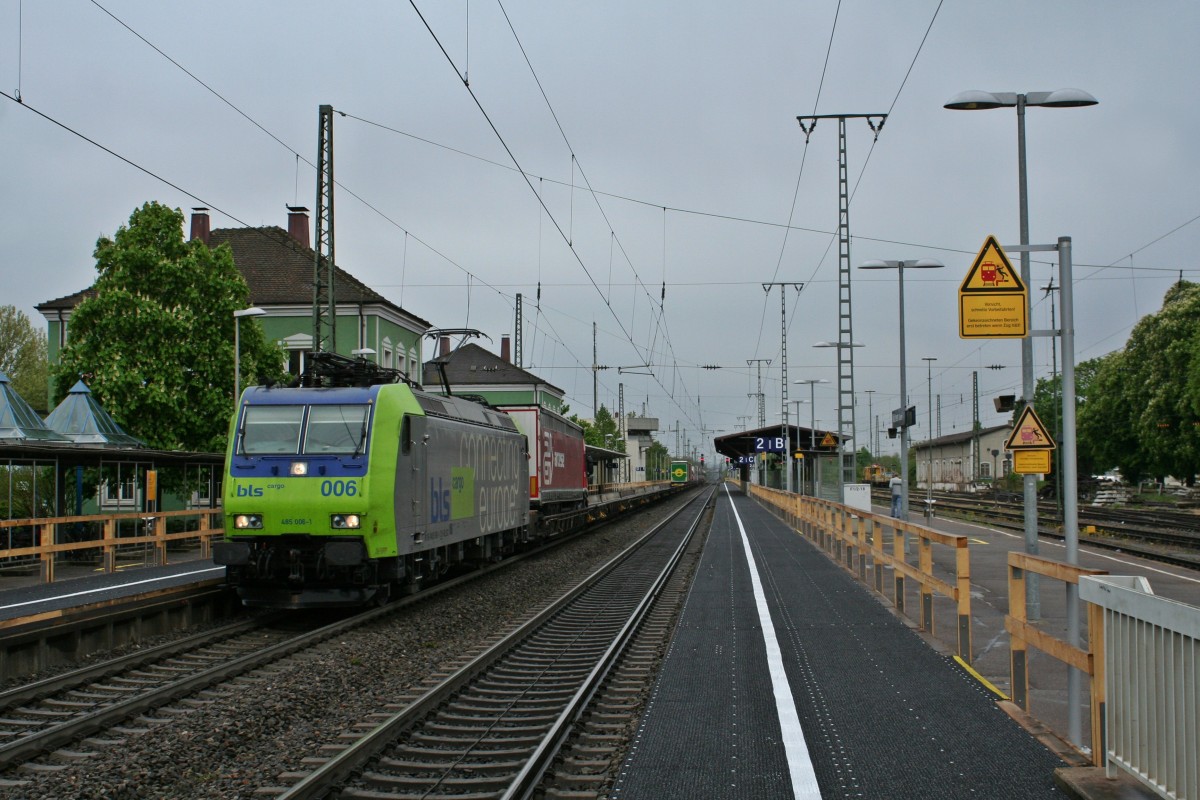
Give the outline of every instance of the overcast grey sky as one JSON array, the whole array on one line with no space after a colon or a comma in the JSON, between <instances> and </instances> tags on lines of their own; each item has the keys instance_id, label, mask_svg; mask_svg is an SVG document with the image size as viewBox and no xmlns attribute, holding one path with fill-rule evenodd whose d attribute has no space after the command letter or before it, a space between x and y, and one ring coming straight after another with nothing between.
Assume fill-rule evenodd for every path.
<instances>
[{"instance_id":1,"label":"overcast grey sky","mask_svg":"<svg viewBox=\"0 0 1200 800\"><path fill-rule=\"evenodd\" d=\"M1020 347L1016 340L965 340L958 337L957 289L987 235L1018 241L1016 111L947 111L942 104L964 89L1025 92L1076 86L1096 96L1099 106L1074 109L1029 108L1027 127L1032 242L1074 239L1077 360L1121 348L1137 318L1156 311L1173 280L1198 280L1200 235L1197 155L1200 6L1194 2L857 0L793 2L426 2L308 2L176 4L134 0L0 1L0 242L0 304L14 304L43 324L33 305L85 288L94 280L93 246L147 200L213 208L213 226L286 224L285 204L313 205L318 105L335 107L337 263L387 297L438 327L479 327L494 340L512 332L514 295L523 294L525 366L566 391L574 413L592 416L592 322L598 327L600 402L613 409L622 382L627 408L688 429L692 441L757 423L756 376L746 359L773 359L763 372L768 424L780 420L781 309L776 281L806 284L788 295L788 379L825 378L799 416L836 429L835 352L810 345L837 336L837 124L822 121L806 145L796 115L891 113L876 142L863 119L847 122L853 265L869 259L938 258L947 269L905 273L909 389L926 438L928 355L944 433L970 429L972 372L978 373L983 424L997 424L991 396L1020 391ZM884 420L899 403L896 273L854 271L852 295L860 439L866 440L868 406ZM1034 329L1050 328L1049 263L1040 258L1033 269ZM1037 374L1051 371L1050 338L1034 342ZM791 385L789 399L809 399L808 387ZM159 178L100 150L98 143Z\"/></svg>"}]
</instances>

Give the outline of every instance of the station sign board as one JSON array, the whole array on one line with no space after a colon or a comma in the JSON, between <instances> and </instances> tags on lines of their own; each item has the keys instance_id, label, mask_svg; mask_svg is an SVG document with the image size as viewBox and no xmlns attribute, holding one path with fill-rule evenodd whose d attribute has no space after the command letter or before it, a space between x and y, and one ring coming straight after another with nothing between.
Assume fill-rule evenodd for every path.
<instances>
[{"instance_id":1,"label":"station sign board","mask_svg":"<svg viewBox=\"0 0 1200 800\"><path fill-rule=\"evenodd\" d=\"M892 427L899 429L900 428L913 427L916 423L916 410L915 406L910 406L905 409L892 409Z\"/></svg>"},{"instance_id":2,"label":"station sign board","mask_svg":"<svg viewBox=\"0 0 1200 800\"><path fill-rule=\"evenodd\" d=\"M1028 290L994 236L989 235L959 289L959 316L960 338L1023 338L1028 335Z\"/></svg>"}]
</instances>

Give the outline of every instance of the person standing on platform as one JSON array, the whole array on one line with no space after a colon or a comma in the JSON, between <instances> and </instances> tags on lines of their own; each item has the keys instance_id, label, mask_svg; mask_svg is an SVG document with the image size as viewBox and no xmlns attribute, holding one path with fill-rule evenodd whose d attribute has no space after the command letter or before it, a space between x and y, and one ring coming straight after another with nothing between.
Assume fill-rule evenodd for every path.
<instances>
[{"instance_id":1,"label":"person standing on platform","mask_svg":"<svg viewBox=\"0 0 1200 800\"><path fill-rule=\"evenodd\" d=\"M891 516L894 518L901 518L902 514L903 487L901 478L897 475L893 475L889 482L891 497Z\"/></svg>"}]
</instances>

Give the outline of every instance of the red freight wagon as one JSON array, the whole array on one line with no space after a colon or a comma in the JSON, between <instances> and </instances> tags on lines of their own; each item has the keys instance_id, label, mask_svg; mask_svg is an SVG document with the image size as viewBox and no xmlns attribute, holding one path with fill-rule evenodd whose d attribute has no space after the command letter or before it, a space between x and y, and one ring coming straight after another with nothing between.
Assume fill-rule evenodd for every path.
<instances>
[{"instance_id":1,"label":"red freight wagon","mask_svg":"<svg viewBox=\"0 0 1200 800\"><path fill-rule=\"evenodd\" d=\"M527 440L529 453L529 486L531 505L544 513L582 507L587 504L588 490L583 432L579 426L562 416L545 408L533 406L500 406L514 421Z\"/></svg>"}]
</instances>

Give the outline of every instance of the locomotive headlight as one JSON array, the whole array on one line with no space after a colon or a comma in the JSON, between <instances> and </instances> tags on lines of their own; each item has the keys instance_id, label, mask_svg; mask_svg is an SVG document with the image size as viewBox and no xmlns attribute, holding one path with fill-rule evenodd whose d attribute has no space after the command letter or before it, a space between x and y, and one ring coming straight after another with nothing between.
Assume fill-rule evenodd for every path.
<instances>
[{"instance_id":1,"label":"locomotive headlight","mask_svg":"<svg viewBox=\"0 0 1200 800\"><path fill-rule=\"evenodd\" d=\"M304 476L308 474L308 462L298 461L291 463L289 472L291 476Z\"/></svg>"},{"instance_id":2,"label":"locomotive headlight","mask_svg":"<svg viewBox=\"0 0 1200 800\"><path fill-rule=\"evenodd\" d=\"M235 516L234 521L234 525L235 529L260 529L263 527L261 514L240 514Z\"/></svg>"},{"instance_id":3,"label":"locomotive headlight","mask_svg":"<svg viewBox=\"0 0 1200 800\"><path fill-rule=\"evenodd\" d=\"M360 518L358 514L331 514L331 527L335 529L359 529L361 524Z\"/></svg>"}]
</instances>

